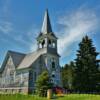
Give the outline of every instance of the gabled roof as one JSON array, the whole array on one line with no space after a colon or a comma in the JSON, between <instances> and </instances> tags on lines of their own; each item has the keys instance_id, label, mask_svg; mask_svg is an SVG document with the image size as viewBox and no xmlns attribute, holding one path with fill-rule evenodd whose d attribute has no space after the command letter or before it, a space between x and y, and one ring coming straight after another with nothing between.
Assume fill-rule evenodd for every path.
<instances>
[{"instance_id":1,"label":"gabled roof","mask_svg":"<svg viewBox=\"0 0 100 100\"><path fill-rule=\"evenodd\" d=\"M46 48L45 48L38 50L35 52L27 54L17 68L18 69L28 68L31 67L31 66L41 55L46 53L47 49L46 51Z\"/></svg>"},{"instance_id":2,"label":"gabled roof","mask_svg":"<svg viewBox=\"0 0 100 100\"><path fill-rule=\"evenodd\" d=\"M0 71L1 73L3 71L7 62L9 57L11 56L11 57L16 68L17 69L19 70L20 69L30 68L33 63L35 63L36 60L42 55L47 53L47 49L45 48L41 49L40 49L35 52L29 53L30 54L25 54L17 52L12 51L8 51L5 58ZM55 54L58 56L60 56L58 54L54 53ZM50 52L50 54L53 54L53 52Z\"/></svg>"},{"instance_id":3,"label":"gabled roof","mask_svg":"<svg viewBox=\"0 0 100 100\"><path fill-rule=\"evenodd\" d=\"M13 65L14 63L15 67L17 67L25 56L25 54L13 51L8 51L5 58L0 70L1 73L4 69L9 57L11 56L11 57L13 61Z\"/></svg>"},{"instance_id":4,"label":"gabled roof","mask_svg":"<svg viewBox=\"0 0 100 100\"><path fill-rule=\"evenodd\" d=\"M11 55L13 62L16 67L18 66L25 56L26 54L21 53L13 51L9 51L10 56Z\"/></svg>"}]
</instances>

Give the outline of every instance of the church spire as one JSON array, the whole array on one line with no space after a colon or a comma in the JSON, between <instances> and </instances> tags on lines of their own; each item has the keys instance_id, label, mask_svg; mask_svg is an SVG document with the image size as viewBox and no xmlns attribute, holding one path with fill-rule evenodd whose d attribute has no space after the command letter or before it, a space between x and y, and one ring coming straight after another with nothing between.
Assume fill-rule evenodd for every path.
<instances>
[{"instance_id":1,"label":"church spire","mask_svg":"<svg viewBox=\"0 0 100 100\"><path fill-rule=\"evenodd\" d=\"M50 21L48 11L47 9L45 12L43 23L41 31L41 33L45 34L53 32L52 31L51 25Z\"/></svg>"}]
</instances>

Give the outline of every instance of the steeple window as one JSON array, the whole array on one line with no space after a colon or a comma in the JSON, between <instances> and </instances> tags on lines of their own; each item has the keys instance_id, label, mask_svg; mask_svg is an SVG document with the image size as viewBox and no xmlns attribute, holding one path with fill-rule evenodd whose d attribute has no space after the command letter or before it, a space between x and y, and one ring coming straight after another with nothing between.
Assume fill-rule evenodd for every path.
<instances>
[{"instance_id":1,"label":"steeple window","mask_svg":"<svg viewBox=\"0 0 100 100\"><path fill-rule=\"evenodd\" d=\"M39 48L42 48L42 44L40 42L39 44Z\"/></svg>"},{"instance_id":2,"label":"steeple window","mask_svg":"<svg viewBox=\"0 0 100 100\"><path fill-rule=\"evenodd\" d=\"M53 48L55 48L56 44L55 46L55 42L52 43Z\"/></svg>"},{"instance_id":3,"label":"steeple window","mask_svg":"<svg viewBox=\"0 0 100 100\"><path fill-rule=\"evenodd\" d=\"M49 47L51 47L51 40L48 41Z\"/></svg>"},{"instance_id":4,"label":"steeple window","mask_svg":"<svg viewBox=\"0 0 100 100\"><path fill-rule=\"evenodd\" d=\"M55 42L51 40L49 40L48 43L49 47L55 48L56 46Z\"/></svg>"},{"instance_id":5,"label":"steeple window","mask_svg":"<svg viewBox=\"0 0 100 100\"><path fill-rule=\"evenodd\" d=\"M42 43L42 49L45 45L45 40L43 40Z\"/></svg>"},{"instance_id":6,"label":"steeple window","mask_svg":"<svg viewBox=\"0 0 100 100\"><path fill-rule=\"evenodd\" d=\"M40 32L40 34L37 38L38 44L38 48L40 49L45 47L49 48L47 47L52 48L56 49L57 48L56 44L57 46L57 39L52 30L52 29L49 17L48 10L46 10L43 23L42 28Z\"/></svg>"}]
</instances>

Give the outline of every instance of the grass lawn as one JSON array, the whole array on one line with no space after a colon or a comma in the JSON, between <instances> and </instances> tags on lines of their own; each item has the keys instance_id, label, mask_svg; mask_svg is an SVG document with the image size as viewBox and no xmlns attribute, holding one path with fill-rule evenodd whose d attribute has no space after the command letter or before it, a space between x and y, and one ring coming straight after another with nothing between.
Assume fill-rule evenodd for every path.
<instances>
[{"instance_id":1,"label":"grass lawn","mask_svg":"<svg viewBox=\"0 0 100 100\"><path fill-rule=\"evenodd\" d=\"M100 100L100 95L93 95L89 94L91 95L87 94L68 94L70 95L65 95L62 97L57 97L51 100ZM0 95L0 100L47 100L47 98L42 98L37 96L27 95L16 94L14 95Z\"/></svg>"}]
</instances>

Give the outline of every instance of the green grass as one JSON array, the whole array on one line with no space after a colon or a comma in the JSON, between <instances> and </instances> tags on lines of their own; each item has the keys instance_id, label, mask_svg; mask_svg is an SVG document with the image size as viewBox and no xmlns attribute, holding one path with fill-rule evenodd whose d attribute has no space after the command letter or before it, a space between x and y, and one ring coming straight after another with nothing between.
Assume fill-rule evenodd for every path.
<instances>
[{"instance_id":1,"label":"green grass","mask_svg":"<svg viewBox=\"0 0 100 100\"><path fill-rule=\"evenodd\" d=\"M7 95L3 94L5 95L0 95L0 100L46 100L46 98L44 98L36 96L28 95L16 94L12 95L14 94L10 95Z\"/></svg>"},{"instance_id":2,"label":"green grass","mask_svg":"<svg viewBox=\"0 0 100 100\"><path fill-rule=\"evenodd\" d=\"M64 97L57 99L60 100L100 100L100 95L96 95L84 94L68 94L70 95L65 95Z\"/></svg>"},{"instance_id":3,"label":"green grass","mask_svg":"<svg viewBox=\"0 0 100 100\"><path fill-rule=\"evenodd\" d=\"M53 99L51 100L100 100L100 95L96 95L86 94L68 94L70 95L65 95L62 97L56 97ZM44 98L36 96L28 95L15 94L13 95L0 95L0 100L47 100L47 98Z\"/></svg>"}]
</instances>

